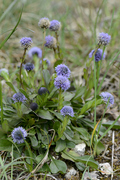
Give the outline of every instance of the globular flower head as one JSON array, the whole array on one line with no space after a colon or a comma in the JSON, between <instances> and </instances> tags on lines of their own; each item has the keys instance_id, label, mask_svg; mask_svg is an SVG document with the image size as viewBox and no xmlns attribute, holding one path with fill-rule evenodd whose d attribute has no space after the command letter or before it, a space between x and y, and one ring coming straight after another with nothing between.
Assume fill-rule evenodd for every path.
<instances>
[{"instance_id":1,"label":"globular flower head","mask_svg":"<svg viewBox=\"0 0 120 180\"><path fill-rule=\"evenodd\" d=\"M38 26L41 28L47 28L45 29L49 28L50 24L50 22L48 18L44 17L45 18L41 18L38 23Z\"/></svg>"},{"instance_id":2,"label":"globular flower head","mask_svg":"<svg viewBox=\"0 0 120 180\"><path fill-rule=\"evenodd\" d=\"M70 106L64 106L60 111L63 116L67 116L66 115L73 117L74 116L74 112L72 107Z\"/></svg>"},{"instance_id":3,"label":"globular flower head","mask_svg":"<svg viewBox=\"0 0 120 180\"><path fill-rule=\"evenodd\" d=\"M49 29L52 31L59 31L61 28L61 23L60 22L56 20L52 20L50 23L50 25Z\"/></svg>"},{"instance_id":4,"label":"globular flower head","mask_svg":"<svg viewBox=\"0 0 120 180\"><path fill-rule=\"evenodd\" d=\"M57 43L56 39L52 36L49 35L45 37L45 47L47 47L51 49L54 48L56 48L56 43Z\"/></svg>"},{"instance_id":5,"label":"globular flower head","mask_svg":"<svg viewBox=\"0 0 120 180\"><path fill-rule=\"evenodd\" d=\"M111 36L106 33L102 32L103 33L99 33L98 40L98 45L104 45L104 46L108 45L111 39Z\"/></svg>"},{"instance_id":6,"label":"globular flower head","mask_svg":"<svg viewBox=\"0 0 120 180\"><path fill-rule=\"evenodd\" d=\"M30 71L34 69L34 64L32 63L26 63L24 67L24 69L27 69L25 70Z\"/></svg>"},{"instance_id":7,"label":"globular flower head","mask_svg":"<svg viewBox=\"0 0 120 180\"><path fill-rule=\"evenodd\" d=\"M40 48L36 47L32 47L28 52L28 54L29 58L33 59L34 54L35 55L39 58L43 57L42 56L42 50Z\"/></svg>"},{"instance_id":8,"label":"globular flower head","mask_svg":"<svg viewBox=\"0 0 120 180\"><path fill-rule=\"evenodd\" d=\"M55 88L56 86L59 90L61 87L61 89L66 91L66 90L70 88L70 82L67 77L65 77L61 75L60 75L56 77L54 81Z\"/></svg>"},{"instance_id":9,"label":"globular flower head","mask_svg":"<svg viewBox=\"0 0 120 180\"><path fill-rule=\"evenodd\" d=\"M108 107L109 107L114 104L114 97L111 93L107 92L102 92L100 95L102 99L103 99L106 104L108 103ZM109 104L108 102L109 99Z\"/></svg>"},{"instance_id":10,"label":"globular flower head","mask_svg":"<svg viewBox=\"0 0 120 180\"><path fill-rule=\"evenodd\" d=\"M48 93L49 95L49 93L48 89L44 87L40 87L38 90L38 94L40 95Z\"/></svg>"},{"instance_id":11,"label":"globular flower head","mask_svg":"<svg viewBox=\"0 0 120 180\"><path fill-rule=\"evenodd\" d=\"M12 99L13 99L15 103L18 102L25 102L27 100L25 96L23 96L25 95L20 92L14 94Z\"/></svg>"},{"instance_id":12,"label":"globular flower head","mask_svg":"<svg viewBox=\"0 0 120 180\"><path fill-rule=\"evenodd\" d=\"M14 143L21 144L19 143L24 143L24 139L26 139L27 135L27 133L25 129L21 127L17 127L19 128L14 128L14 129L11 134L13 139Z\"/></svg>"},{"instance_id":13,"label":"globular flower head","mask_svg":"<svg viewBox=\"0 0 120 180\"><path fill-rule=\"evenodd\" d=\"M21 38L20 42L21 46L25 49L29 49L27 48L30 47L32 43L32 39L29 37L24 37L22 38Z\"/></svg>"},{"instance_id":14,"label":"globular flower head","mask_svg":"<svg viewBox=\"0 0 120 180\"><path fill-rule=\"evenodd\" d=\"M61 75L68 78L70 77L71 72L68 67L64 64L62 64L58 65L56 68L55 66L55 70L58 76Z\"/></svg>"},{"instance_id":15,"label":"globular flower head","mask_svg":"<svg viewBox=\"0 0 120 180\"><path fill-rule=\"evenodd\" d=\"M45 61L48 66L50 66L50 62L49 59L45 58L44 57L43 61ZM42 59L41 61L40 59L40 64L42 64Z\"/></svg>"},{"instance_id":16,"label":"globular flower head","mask_svg":"<svg viewBox=\"0 0 120 180\"><path fill-rule=\"evenodd\" d=\"M101 59L104 60L105 58L105 52L104 54L102 49L98 49L94 57L95 57L95 61L97 62L101 60ZM89 54L89 58L91 58L95 50L92 50ZM102 56L102 54L103 54L103 55Z\"/></svg>"},{"instance_id":17,"label":"globular flower head","mask_svg":"<svg viewBox=\"0 0 120 180\"><path fill-rule=\"evenodd\" d=\"M30 104L30 108L34 111L38 109L38 104L33 102L33 103Z\"/></svg>"}]
</instances>

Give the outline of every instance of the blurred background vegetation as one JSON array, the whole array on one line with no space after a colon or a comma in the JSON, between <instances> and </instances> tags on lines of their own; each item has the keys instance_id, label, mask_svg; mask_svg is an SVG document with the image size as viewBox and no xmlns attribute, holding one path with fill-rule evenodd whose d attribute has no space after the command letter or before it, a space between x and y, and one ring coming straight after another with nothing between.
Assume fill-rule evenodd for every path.
<instances>
[{"instance_id":1,"label":"blurred background vegetation","mask_svg":"<svg viewBox=\"0 0 120 180\"><path fill-rule=\"evenodd\" d=\"M116 0L73 0L43 0L6 0L0 0L0 42L2 42L5 38L12 30L16 24L19 18L23 6L23 10L22 17L17 29L11 37L0 51L0 68L7 68L12 65L12 69L16 63L19 64L22 53L22 49L20 47L19 41L23 36L32 37L33 41L33 46L37 46L41 48L43 40L42 30L38 27L38 23L39 19L43 17L47 17L51 20L55 19L61 22L62 26L59 39L60 39L60 44L63 55L64 62L67 64L68 63L73 67L79 67L83 66L88 59L88 55L91 50L95 48L97 34L100 32L105 32L110 34L112 38L110 45L107 47L106 52L107 56L104 62L104 69L107 65L107 61L111 59L119 49L120 27L119 18L120 20L120 1ZM51 60L53 60L51 56L51 50L46 49L46 52ZM47 34L54 35L48 29ZM120 64L118 62L117 66Z\"/></svg>"}]
</instances>

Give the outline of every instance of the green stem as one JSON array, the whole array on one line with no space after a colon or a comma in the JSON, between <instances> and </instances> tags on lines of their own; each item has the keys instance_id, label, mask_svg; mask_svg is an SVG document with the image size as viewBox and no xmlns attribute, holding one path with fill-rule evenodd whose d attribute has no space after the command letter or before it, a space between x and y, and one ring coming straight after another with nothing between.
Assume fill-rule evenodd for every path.
<instances>
[{"instance_id":1,"label":"green stem","mask_svg":"<svg viewBox=\"0 0 120 180\"><path fill-rule=\"evenodd\" d=\"M45 82L43 74L44 66L44 60L43 62L44 56L44 51L45 39L46 33L46 29L44 27L43 32L43 34L44 38L42 48L42 69L41 74L42 82L45 86Z\"/></svg>"},{"instance_id":2,"label":"green stem","mask_svg":"<svg viewBox=\"0 0 120 180\"><path fill-rule=\"evenodd\" d=\"M24 62L27 49L28 48L24 48L24 51L23 56L21 60L20 71L20 82L21 86L23 86L22 81L21 75L23 62Z\"/></svg>"},{"instance_id":3,"label":"green stem","mask_svg":"<svg viewBox=\"0 0 120 180\"><path fill-rule=\"evenodd\" d=\"M55 32L57 42L57 46L58 56L60 60L61 55L60 54L60 48L58 38L59 36L57 32Z\"/></svg>"},{"instance_id":4,"label":"green stem","mask_svg":"<svg viewBox=\"0 0 120 180\"><path fill-rule=\"evenodd\" d=\"M3 109L2 96L2 84L0 80L0 100L1 112L1 125L3 122Z\"/></svg>"},{"instance_id":5,"label":"green stem","mask_svg":"<svg viewBox=\"0 0 120 180\"><path fill-rule=\"evenodd\" d=\"M62 89L60 87L58 98L58 111L59 113L62 107L63 102L62 95Z\"/></svg>"},{"instance_id":6,"label":"green stem","mask_svg":"<svg viewBox=\"0 0 120 180\"><path fill-rule=\"evenodd\" d=\"M43 34L44 38L42 48L42 70L44 69L44 65L43 67L44 61L43 62L44 57L44 51L45 39L46 33L46 29L44 27L43 32Z\"/></svg>"}]
</instances>

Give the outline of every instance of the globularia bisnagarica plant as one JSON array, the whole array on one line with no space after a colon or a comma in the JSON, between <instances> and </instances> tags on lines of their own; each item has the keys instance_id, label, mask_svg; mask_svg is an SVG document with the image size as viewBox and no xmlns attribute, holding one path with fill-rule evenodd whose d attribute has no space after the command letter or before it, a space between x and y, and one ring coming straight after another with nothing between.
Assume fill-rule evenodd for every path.
<instances>
[{"instance_id":1,"label":"globularia bisnagarica plant","mask_svg":"<svg viewBox=\"0 0 120 180\"><path fill-rule=\"evenodd\" d=\"M33 173L42 172L60 173L64 174L67 169L67 165L64 161L64 159L74 162L78 169L83 170L87 166L97 169L99 164L94 159L94 155L99 154L104 149L104 145L100 141L106 134L113 124L107 129L101 125L102 117L99 121L96 121L96 106L102 104L106 104L105 110L115 103L113 95L108 92L100 92L102 84L99 83L99 78L102 59L105 59L105 48L110 42L111 36L106 33L99 33L98 42L94 50L91 51L89 55L89 59L84 70L85 85L77 87L71 88L75 85L70 83L72 78L70 69L64 62L64 58L60 49L59 36L62 26L60 22L56 20L49 21L49 19L44 17L40 19L38 25L43 32L43 42L41 47L31 47L34 40L29 37L22 37L20 41L21 48L23 51L22 57L20 60L20 67L17 68L14 80L12 80L8 70L4 68L0 70L1 80L4 79L6 83L11 89L13 95L12 96L1 99L0 144L0 150L8 153L8 158L12 157L14 162L21 161L25 166L25 171L29 171L29 178ZM73 150L74 146L84 141L91 151L91 154L87 154L81 157ZM54 70L50 71L51 67L50 62L45 52L48 47L54 55ZM90 112L94 112L94 122L89 118ZM0 90L2 93L2 86L0 83ZM52 30L52 36L45 33L51 33ZM94 67L90 65L94 62ZM89 75L87 70L91 70ZM27 59L27 63L25 63L25 59ZM5 170L8 168L6 165ZM3 172L0 177L5 173Z\"/></svg>"}]
</instances>

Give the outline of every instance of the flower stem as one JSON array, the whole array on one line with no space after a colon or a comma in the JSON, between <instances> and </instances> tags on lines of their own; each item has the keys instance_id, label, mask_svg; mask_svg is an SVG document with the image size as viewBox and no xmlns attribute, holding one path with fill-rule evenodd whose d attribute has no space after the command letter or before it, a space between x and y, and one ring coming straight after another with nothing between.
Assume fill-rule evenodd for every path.
<instances>
[{"instance_id":1,"label":"flower stem","mask_svg":"<svg viewBox=\"0 0 120 180\"><path fill-rule=\"evenodd\" d=\"M44 56L44 51L45 39L46 33L46 29L44 27L43 32L43 34L44 38L42 48L42 69L41 74L42 82L45 86L45 82L43 74L44 66L44 60L43 62Z\"/></svg>"},{"instance_id":2,"label":"flower stem","mask_svg":"<svg viewBox=\"0 0 120 180\"><path fill-rule=\"evenodd\" d=\"M24 62L27 49L28 48L24 48L24 51L23 56L21 60L20 71L20 83L22 86L22 80L21 75L23 62Z\"/></svg>"},{"instance_id":3,"label":"flower stem","mask_svg":"<svg viewBox=\"0 0 120 180\"><path fill-rule=\"evenodd\" d=\"M58 111L59 113L62 107L63 102L62 93L62 89L60 87L58 98Z\"/></svg>"},{"instance_id":4,"label":"flower stem","mask_svg":"<svg viewBox=\"0 0 120 180\"><path fill-rule=\"evenodd\" d=\"M45 39L46 33L46 29L44 27L43 32L43 34L44 38L42 48L42 70L44 69L43 62L44 64L43 58L44 60L44 51Z\"/></svg>"},{"instance_id":5,"label":"flower stem","mask_svg":"<svg viewBox=\"0 0 120 180\"><path fill-rule=\"evenodd\" d=\"M60 54L60 48L58 38L59 36L57 32L55 32L57 42L57 46L58 56L60 60L61 55Z\"/></svg>"}]
</instances>

